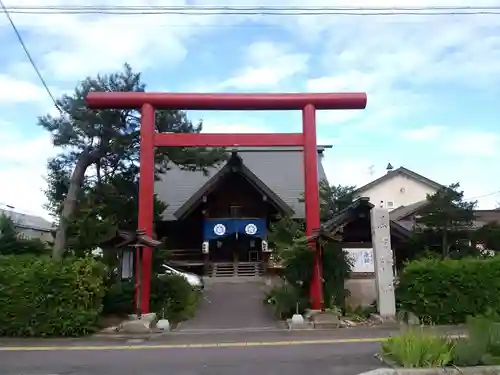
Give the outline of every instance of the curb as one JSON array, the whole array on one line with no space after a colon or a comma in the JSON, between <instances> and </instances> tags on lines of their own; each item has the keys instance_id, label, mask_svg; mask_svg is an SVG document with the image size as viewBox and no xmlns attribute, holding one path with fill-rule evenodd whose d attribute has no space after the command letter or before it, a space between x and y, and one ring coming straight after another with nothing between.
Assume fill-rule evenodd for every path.
<instances>
[{"instance_id":1,"label":"curb","mask_svg":"<svg viewBox=\"0 0 500 375\"><path fill-rule=\"evenodd\" d=\"M453 367L437 368L381 368L358 374L359 375L485 375L500 374L500 366L476 366L474 367L469 367L455 368Z\"/></svg>"}]
</instances>

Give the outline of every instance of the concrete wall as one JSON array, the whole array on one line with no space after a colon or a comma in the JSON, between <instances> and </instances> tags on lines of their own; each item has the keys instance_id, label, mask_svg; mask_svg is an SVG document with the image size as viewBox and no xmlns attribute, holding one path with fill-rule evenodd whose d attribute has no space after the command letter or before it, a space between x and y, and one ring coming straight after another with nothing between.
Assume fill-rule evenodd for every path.
<instances>
[{"instance_id":1,"label":"concrete wall","mask_svg":"<svg viewBox=\"0 0 500 375\"><path fill-rule=\"evenodd\" d=\"M403 205L406 206L426 199L427 194L432 194L436 192L436 190L418 181L396 173L393 177L374 186L367 190L360 192L359 197L369 197L371 203L380 208L382 202L384 208L391 210Z\"/></svg>"},{"instance_id":2,"label":"concrete wall","mask_svg":"<svg viewBox=\"0 0 500 375\"><path fill-rule=\"evenodd\" d=\"M352 278L346 281L345 286L350 292L350 295L347 300L347 304L352 307L363 306L368 306L372 304L377 297L375 278L375 275L373 274L357 275L353 276ZM268 275L266 278L266 289L269 290L275 287L283 285L283 279L276 275Z\"/></svg>"},{"instance_id":3,"label":"concrete wall","mask_svg":"<svg viewBox=\"0 0 500 375\"><path fill-rule=\"evenodd\" d=\"M48 242L52 242L54 239L51 232L49 231L42 231L34 229L28 228L15 227L21 238L32 239L40 239L41 241Z\"/></svg>"},{"instance_id":4,"label":"concrete wall","mask_svg":"<svg viewBox=\"0 0 500 375\"><path fill-rule=\"evenodd\" d=\"M377 297L375 274L370 275L356 276L346 281L345 286L350 292L350 295L347 300L347 304L352 307L363 306L368 306L372 304Z\"/></svg>"}]
</instances>

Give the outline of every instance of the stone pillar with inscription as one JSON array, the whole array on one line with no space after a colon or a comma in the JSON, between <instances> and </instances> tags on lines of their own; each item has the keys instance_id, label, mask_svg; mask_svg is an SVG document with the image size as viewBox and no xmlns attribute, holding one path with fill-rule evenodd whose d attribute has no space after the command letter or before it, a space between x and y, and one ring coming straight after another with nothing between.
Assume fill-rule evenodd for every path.
<instances>
[{"instance_id":1,"label":"stone pillar with inscription","mask_svg":"<svg viewBox=\"0 0 500 375\"><path fill-rule=\"evenodd\" d=\"M391 245L389 213L387 209L375 207L371 209L371 219L372 241L373 250L377 292L377 300L378 310L380 317L388 319L395 318L396 312L393 265L393 257Z\"/></svg>"}]
</instances>

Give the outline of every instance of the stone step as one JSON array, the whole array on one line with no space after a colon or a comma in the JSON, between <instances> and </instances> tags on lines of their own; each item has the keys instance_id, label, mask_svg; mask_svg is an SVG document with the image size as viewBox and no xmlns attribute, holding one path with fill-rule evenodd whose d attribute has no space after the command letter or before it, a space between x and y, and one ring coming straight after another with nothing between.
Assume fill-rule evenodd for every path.
<instances>
[{"instance_id":1,"label":"stone step","mask_svg":"<svg viewBox=\"0 0 500 375\"><path fill-rule=\"evenodd\" d=\"M212 264L207 273L209 275L212 277L222 277L251 276L263 276L263 267L261 263L257 262L242 262L238 263L216 263Z\"/></svg>"}]
</instances>

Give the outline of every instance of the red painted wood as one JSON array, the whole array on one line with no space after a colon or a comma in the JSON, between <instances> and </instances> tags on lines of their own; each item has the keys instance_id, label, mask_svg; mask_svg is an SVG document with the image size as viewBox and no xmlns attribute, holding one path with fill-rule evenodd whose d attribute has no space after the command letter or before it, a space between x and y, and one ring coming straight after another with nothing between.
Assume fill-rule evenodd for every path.
<instances>
[{"instance_id":1,"label":"red painted wood","mask_svg":"<svg viewBox=\"0 0 500 375\"><path fill-rule=\"evenodd\" d=\"M303 135L300 133L276 134L210 134L204 133L196 134L174 133L156 133L154 140L155 146L178 147L235 147L240 146L244 147L289 146L303 146Z\"/></svg>"},{"instance_id":2,"label":"red painted wood","mask_svg":"<svg viewBox=\"0 0 500 375\"><path fill-rule=\"evenodd\" d=\"M302 112L303 122L304 154L303 152L304 162L304 173L305 189L304 193L305 199L306 233L307 236L312 235L313 231L320 228L320 208L318 181L318 159L316 137L316 125L315 108L311 103L304 107ZM310 285L310 293L311 307L316 310L320 310L323 306L322 295L322 280L321 276L322 264L322 260L318 252L314 243L311 243L312 251L314 251L314 268Z\"/></svg>"},{"instance_id":3,"label":"red painted wood","mask_svg":"<svg viewBox=\"0 0 500 375\"><path fill-rule=\"evenodd\" d=\"M155 110L153 106L149 104L143 104L141 111L140 148L140 166L139 197L138 220L138 229L145 230L146 235L153 237L154 181L154 136ZM141 313L149 313L150 292L152 259L152 248L143 248L142 261L141 302Z\"/></svg>"},{"instance_id":4,"label":"red painted wood","mask_svg":"<svg viewBox=\"0 0 500 375\"><path fill-rule=\"evenodd\" d=\"M366 93L312 93L306 94L296 93L274 94L252 94L184 93L150 93L128 92L92 92L87 95L87 104L90 108L97 109L113 108L117 109L128 108L141 108L143 104L148 103L152 105L157 109L213 110L302 110L306 105L311 104L317 109L365 109L367 101Z\"/></svg>"}]
</instances>

